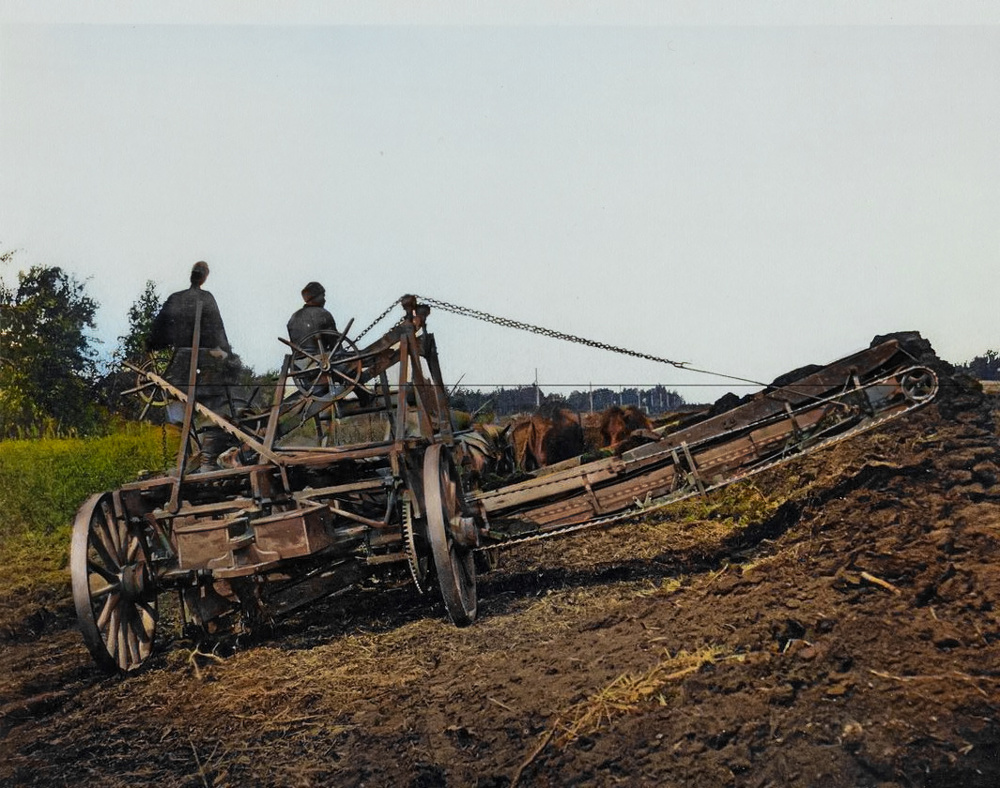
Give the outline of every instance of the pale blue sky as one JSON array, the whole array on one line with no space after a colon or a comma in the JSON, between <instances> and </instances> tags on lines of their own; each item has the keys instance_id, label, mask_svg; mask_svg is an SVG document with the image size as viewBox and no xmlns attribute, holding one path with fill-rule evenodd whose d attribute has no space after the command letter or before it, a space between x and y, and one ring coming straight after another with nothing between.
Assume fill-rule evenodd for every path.
<instances>
[{"instance_id":1,"label":"pale blue sky","mask_svg":"<svg viewBox=\"0 0 1000 788\"><path fill-rule=\"evenodd\" d=\"M146 279L155 279L162 295L185 286L191 263L205 258L234 348L259 370L280 364L284 324L307 280L322 280L338 322L364 327L398 295L412 292L757 381L854 352L880 332L919 329L947 360L962 361L1000 344L1000 28L982 22L973 3L963 25L937 24L927 3L907 19L891 14L807 24L776 11L755 19L677 14L681 24L635 12L609 21L592 6L572 24L554 24L537 10L520 18L431 15L414 24L394 16L305 14L294 26L261 15L237 26L223 15L97 17L43 16L8 3L0 32L0 249L18 249L17 264L57 264L85 279L100 305L100 333L112 344ZM436 313L431 318L447 379L484 387L521 382L596 384L666 383L693 401L709 378Z\"/></svg>"}]
</instances>

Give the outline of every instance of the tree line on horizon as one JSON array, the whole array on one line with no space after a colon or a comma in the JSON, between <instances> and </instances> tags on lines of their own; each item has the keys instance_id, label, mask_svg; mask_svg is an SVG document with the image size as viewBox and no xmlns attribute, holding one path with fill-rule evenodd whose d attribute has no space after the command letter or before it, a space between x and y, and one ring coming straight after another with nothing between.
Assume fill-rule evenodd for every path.
<instances>
[{"instance_id":1,"label":"tree line on horizon","mask_svg":"<svg viewBox=\"0 0 1000 788\"><path fill-rule=\"evenodd\" d=\"M450 398L452 406L457 410L500 417L533 411L541 405L558 405L577 412L603 411L613 406L635 406L649 414L657 414L679 409L688 404L680 394L661 385L648 388L623 387L616 391L608 387L600 387L584 391L574 390L567 394L555 392L545 393L544 389L532 384L520 386L499 387L489 392L475 389L456 388Z\"/></svg>"},{"instance_id":2,"label":"tree line on horizon","mask_svg":"<svg viewBox=\"0 0 1000 788\"><path fill-rule=\"evenodd\" d=\"M162 301L151 279L127 309L128 329L105 358L98 350L100 342L93 333L98 305L87 293L85 284L60 266L36 265L17 272L17 286L5 282L2 270L13 263L14 251L0 252L0 439L11 438L96 434L107 431L116 419L135 419L141 411L135 398L120 395L135 383L135 376L124 369L121 362L145 357L145 340ZM558 404L578 412L599 411L615 405L635 405L652 414L678 409L687 404L678 393L664 387L611 389L606 387L590 390L546 394L531 384L487 391L456 388L451 398L455 409L498 417L534 410L538 404ZM1000 380L1000 352L992 349L955 368L981 380ZM275 381L274 371L259 374L244 364L240 381L266 385Z\"/></svg>"}]
</instances>

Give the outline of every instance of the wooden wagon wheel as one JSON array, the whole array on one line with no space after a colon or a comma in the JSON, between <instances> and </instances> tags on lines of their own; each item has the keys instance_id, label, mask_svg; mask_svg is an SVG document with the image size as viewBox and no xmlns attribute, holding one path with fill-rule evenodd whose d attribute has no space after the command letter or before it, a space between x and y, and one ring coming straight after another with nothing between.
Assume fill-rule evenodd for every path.
<instances>
[{"instance_id":1,"label":"wooden wagon wheel","mask_svg":"<svg viewBox=\"0 0 1000 788\"><path fill-rule=\"evenodd\" d=\"M431 444L425 453L423 467L423 487L428 538L430 543L439 585L449 617L458 626L470 625L475 619L477 611L476 572L473 550L457 543L451 528L462 515L459 475L449 453L442 451L442 444Z\"/></svg>"},{"instance_id":2,"label":"wooden wagon wheel","mask_svg":"<svg viewBox=\"0 0 1000 788\"><path fill-rule=\"evenodd\" d=\"M71 569L73 593L78 620L86 646L100 667L109 672L128 672L138 669L152 653L158 616L156 590L150 575L145 547L140 536L129 531L124 520L115 514L112 494L105 493L91 496L79 510L74 523L71 550Z\"/></svg>"},{"instance_id":3,"label":"wooden wagon wheel","mask_svg":"<svg viewBox=\"0 0 1000 788\"><path fill-rule=\"evenodd\" d=\"M356 345L344 334L326 330L321 330L308 335L297 343L291 345L293 350L289 373L298 391L304 396L330 402L344 398L360 384L363 366Z\"/></svg>"}]
</instances>

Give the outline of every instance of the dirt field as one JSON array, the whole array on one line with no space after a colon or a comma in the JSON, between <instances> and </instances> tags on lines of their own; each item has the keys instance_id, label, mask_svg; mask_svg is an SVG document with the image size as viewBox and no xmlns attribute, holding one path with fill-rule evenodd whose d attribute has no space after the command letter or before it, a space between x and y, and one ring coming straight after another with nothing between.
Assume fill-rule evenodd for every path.
<instances>
[{"instance_id":1,"label":"dirt field","mask_svg":"<svg viewBox=\"0 0 1000 788\"><path fill-rule=\"evenodd\" d=\"M0 785L548 786L1000 786L1000 457L995 399L967 393L873 433L760 476L738 493L743 506L757 499L765 519L736 527L726 515L726 493L663 519L514 550L480 584L480 621L462 630L447 624L441 603L406 588L365 590L324 603L281 625L272 639L205 656L183 639L167 642L148 670L124 680L99 676L75 631L69 599L8 627L0 647Z\"/></svg>"}]
</instances>

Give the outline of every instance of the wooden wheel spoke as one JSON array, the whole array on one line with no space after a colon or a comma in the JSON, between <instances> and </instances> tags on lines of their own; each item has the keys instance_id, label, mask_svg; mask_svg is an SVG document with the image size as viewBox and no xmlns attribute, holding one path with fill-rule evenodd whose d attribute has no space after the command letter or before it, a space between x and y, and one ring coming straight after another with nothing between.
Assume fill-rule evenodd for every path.
<instances>
[{"instance_id":1,"label":"wooden wheel spoke","mask_svg":"<svg viewBox=\"0 0 1000 788\"><path fill-rule=\"evenodd\" d=\"M312 390L323 383L324 373L321 369L315 368L310 368L301 371L295 375L295 384L298 389L304 393L311 393Z\"/></svg>"},{"instance_id":2,"label":"wooden wheel spoke","mask_svg":"<svg viewBox=\"0 0 1000 788\"><path fill-rule=\"evenodd\" d=\"M125 635L131 665L139 662L141 658L140 647L145 638L145 633L138 619L138 612L135 608L131 608L127 615L127 625Z\"/></svg>"},{"instance_id":3,"label":"wooden wheel spoke","mask_svg":"<svg viewBox=\"0 0 1000 788\"><path fill-rule=\"evenodd\" d=\"M144 627L151 637L156 624L159 619L158 610L145 601L138 601L137 605L142 617Z\"/></svg>"},{"instance_id":4,"label":"wooden wheel spoke","mask_svg":"<svg viewBox=\"0 0 1000 788\"><path fill-rule=\"evenodd\" d=\"M102 530L92 530L90 543L98 557L103 563L104 568L109 571L120 569L121 563L116 551L113 550L113 546L109 545L110 536L102 532ZM98 565L90 561L95 568Z\"/></svg>"},{"instance_id":5,"label":"wooden wheel spoke","mask_svg":"<svg viewBox=\"0 0 1000 788\"><path fill-rule=\"evenodd\" d=\"M128 648L127 652L129 659L129 665L137 664L141 660L140 647L140 641L136 634L130 629L126 633L126 641Z\"/></svg>"},{"instance_id":6,"label":"wooden wheel spoke","mask_svg":"<svg viewBox=\"0 0 1000 788\"><path fill-rule=\"evenodd\" d=\"M119 616L112 634L115 635L116 645L116 654L119 666L123 670L127 670L128 665L127 638L127 629Z\"/></svg>"},{"instance_id":7,"label":"wooden wheel spoke","mask_svg":"<svg viewBox=\"0 0 1000 788\"><path fill-rule=\"evenodd\" d=\"M343 344L346 338L346 334L340 334L337 340L334 344L330 351L330 359L339 351Z\"/></svg>"},{"instance_id":8,"label":"wooden wheel spoke","mask_svg":"<svg viewBox=\"0 0 1000 788\"><path fill-rule=\"evenodd\" d=\"M100 521L103 530L109 537L119 563L119 565L123 556L120 535L118 531L116 519L110 505L107 501L102 501L101 506L101 512L103 516Z\"/></svg>"},{"instance_id":9,"label":"wooden wheel spoke","mask_svg":"<svg viewBox=\"0 0 1000 788\"><path fill-rule=\"evenodd\" d=\"M149 633L146 627L143 615L143 609L136 605L132 610L129 619L129 626L131 631L135 636L138 641L142 642L149 639Z\"/></svg>"},{"instance_id":10,"label":"wooden wheel spoke","mask_svg":"<svg viewBox=\"0 0 1000 788\"><path fill-rule=\"evenodd\" d=\"M357 364L363 366L363 362L364 358L361 354L352 352L340 355L335 359L331 359L331 365L344 366Z\"/></svg>"},{"instance_id":11,"label":"wooden wheel spoke","mask_svg":"<svg viewBox=\"0 0 1000 788\"><path fill-rule=\"evenodd\" d=\"M321 357L314 355L300 346L290 343L288 343L295 353L314 362L316 364L322 366L323 361Z\"/></svg>"},{"instance_id":12,"label":"wooden wheel spoke","mask_svg":"<svg viewBox=\"0 0 1000 788\"><path fill-rule=\"evenodd\" d=\"M105 638L113 657L117 654L118 641L117 635L120 630L120 612L118 606L119 597L116 597L114 604L107 609L108 614L106 618L102 613L103 625L98 628L107 635Z\"/></svg>"},{"instance_id":13,"label":"wooden wheel spoke","mask_svg":"<svg viewBox=\"0 0 1000 788\"><path fill-rule=\"evenodd\" d=\"M319 366L308 366L299 368L290 372L291 376L296 379L309 375L313 375L318 373L322 373L321 365Z\"/></svg>"},{"instance_id":14,"label":"wooden wheel spoke","mask_svg":"<svg viewBox=\"0 0 1000 788\"><path fill-rule=\"evenodd\" d=\"M120 554L123 559L123 563L128 563L130 559L128 558L129 538L128 528L124 519L119 519L115 518L115 524L120 546Z\"/></svg>"},{"instance_id":15,"label":"wooden wheel spoke","mask_svg":"<svg viewBox=\"0 0 1000 788\"><path fill-rule=\"evenodd\" d=\"M91 588L91 598L93 601L97 601L103 598L109 594L118 590L117 583L109 583L97 588Z\"/></svg>"},{"instance_id":16,"label":"wooden wheel spoke","mask_svg":"<svg viewBox=\"0 0 1000 788\"><path fill-rule=\"evenodd\" d=\"M111 617L117 612L120 599L120 594L114 594L107 599L97 620L97 625L98 629L103 630L107 627L110 622Z\"/></svg>"},{"instance_id":17,"label":"wooden wheel spoke","mask_svg":"<svg viewBox=\"0 0 1000 788\"><path fill-rule=\"evenodd\" d=\"M152 388L157 388L156 384L152 382L146 382L131 389L125 390L121 392L121 395L140 394L145 391Z\"/></svg>"},{"instance_id":18,"label":"wooden wheel spoke","mask_svg":"<svg viewBox=\"0 0 1000 788\"><path fill-rule=\"evenodd\" d=\"M376 396L375 388L370 388L362 383L358 382L354 384L355 390L359 390L371 396Z\"/></svg>"},{"instance_id":19,"label":"wooden wheel spoke","mask_svg":"<svg viewBox=\"0 0 1000 788\"><path fill-rule=\"evenodd\" d=\"M126 553L126 563L134 563L139 555L142 547L140 540L132 534L128 540L128 545Z\"/></svg>"},{"instance_id":20,"label":"wooden wheel spoke","mask_svg":"<svg viewBox=\"0 0 1000 788\"><path fill-rule=\"evenodd\" d=\"M100 576L110 584L117 586L119 582L118 574L111 569L118 569L113 564L110 569L106 564L104 565L88 560L87 565L87 570Z\"/></svg>"},{"instance_id":21,"label":"wooden wheel spoke","mask_svg":"<svg viewBox=\"0 0 1000 788\"><path fill-rule=\"evenodd\" d=\"M336 375L351 385L354 385L360 375L360 369L358 369L356 375L353 377L343 372L338 367L335 366L331 367L330 372Z\"/></svg>"},{"instance_id":22,"label":"wooden wheel spoke","mask_svg":"<svg viewBox=\"0 0 1000 788\"><path fill-rule=\"evenodd\" d=\"M106 568L116 570L120 567L121 563L111 536L99 523L96 527L92 528L89 541L94 553L96 553L96 558L100 560Z\"/></svg>"}]
</instances>

